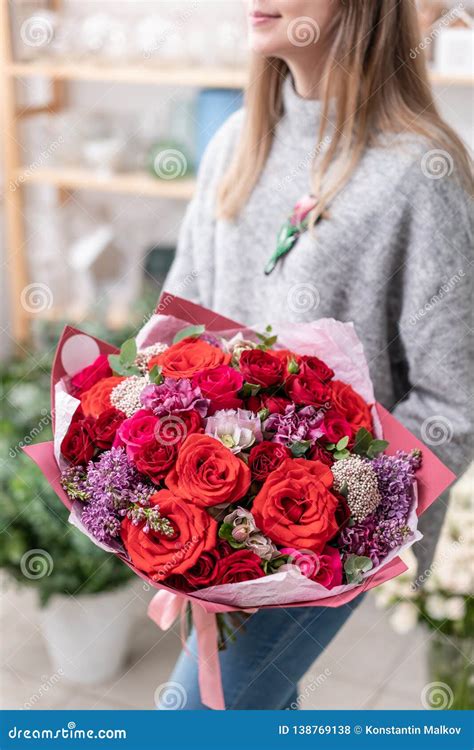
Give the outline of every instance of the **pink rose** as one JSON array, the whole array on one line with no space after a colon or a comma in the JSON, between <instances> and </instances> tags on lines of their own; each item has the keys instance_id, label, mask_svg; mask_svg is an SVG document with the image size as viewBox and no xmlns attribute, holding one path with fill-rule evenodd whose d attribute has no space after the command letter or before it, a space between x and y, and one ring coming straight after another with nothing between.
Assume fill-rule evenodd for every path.
<instances>
[{"instance_id":1,"label":"pink rose","mask_svg":"<svg viewBox=\"0 0 474 750\"><path fill-rule=\"evenodd\" d=\"M304 551L289 547L283 548L279 551L281 555L289 555L288 563L297 566L303 575L329 589L342 584L343 578L343 571L341 558L338 550L330 546L326 545L321 553L317 554L309 550Z\"/></svg>"},{"instance_id":2,"label":"pink rose","mask_svg":"<svg viewBox=\"0 0 474 750\"><path fill-rule=\"evenodd\" d=\"M156 434L158 419L150 411L144 410L140 410L131 417L125 420L120 426L117 432L117 436L114 442L114 447L122 445L126 445L127 454L131 457L137 451L156 440Z\"/></svg>"},{"instance_id":3,"label":"pink rose","mask_svg":"<svg viewBox=\"0 0 474 750\"><path fill-rule=\"evenodd\" d=\"M99 381L112 375L112 371L109 365L107 356L101 353L92 364L84 368L73 376L71 380L71 384L75 390L75 395L78 396L87 390L88 390Z\"/></svg>"},{"instance_id":4,"label":"pink rose","mask_svg":"<svg viewBox=\"0 0 474 750\"><path fill-rule=\"evenodd\" d=\"M194 375L192 381L193 386L200 389L202 396L211 401L211 405L209 409L209 415L214 414L216 410L229 409L238 409L242 407L242 401L237 395L238 391L243 387L243 377L240 372L227 365L222 365L213 369L204 370Z\"/></svg>"},{"instance_id":5,"label":"pink rose","mask_svg":"<svg viewBox=\"0 0 474 750\"><path fill-rule=\"evenodd\" d=\"M298 201L294 208L290 221L292 225L297 226L301 224L306 218L316 205L317 201L313 195L305 195Z\"/></svg>"}]
</instances>

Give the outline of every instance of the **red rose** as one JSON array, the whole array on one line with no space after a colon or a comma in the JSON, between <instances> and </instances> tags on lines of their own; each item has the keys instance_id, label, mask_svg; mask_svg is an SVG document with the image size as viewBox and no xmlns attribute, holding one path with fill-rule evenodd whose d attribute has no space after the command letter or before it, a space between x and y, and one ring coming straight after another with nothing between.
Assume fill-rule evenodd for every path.
<instances>
[{"instance_id":1,"label":"red rose","mask_svg":"<svg viewBox=\"0 0 474 750\"><path fill-rule=\"evenodd\" d=\"M252 473L252 477L258 481L264 481L270 473L280 466L280 465L286 458L291 457L290 451L284 446L280 444L268 441L264 441L253 446L249 454L249 467Z\"/></svg>"},{"instance_id":2,"label":"red rose","mask_svg":"<svg viewBox=\"0 0 474 750\"><path fill-rule=\"evenodd\" d=\"M244 549L240 549L220 559L217 563L213 585L235 583L259 578L264 576L260 557L249 550Z\"/></svg>"},{"instance_id":3,"label":"red rose","mask_svg":"<svg viewBox=\"0 0 474 750\"><path fill-rule=\"evenodd\" d=\"M326 542L332 538L338 530L335 514L339 498L332 492L333 476L329 467L318 461L309 461L305 459L287 459L274 471L269 475L253 502L252 511L257 527L277 544L298 549L308 549L318 553L322 551Z\"/></svg>"},{"instance_id":4,"label":"red rose","mask_svg":"<svg viewBox=\"0 0 474 750\"><path fill-rule=\"evenodd\" d=\"M350 423L355 433L362 427L366 428L369 432L373 432L373 427L370 409L369 405L365 401L351 386L340 381L334 380L329 385L332 404L335 410Z\"/></svg>"},{"instance_id":5,"label":"red rose","mask_svg":"<svg viewBox=\"0 0 474 750\"><path fill-rule=\"evenodd\" d=\"M125 378L118 376L110 376L97 381L93 386L81 394L81 404L84 415L96 418L104 411L112 406L110 399L110 395L112 391Z\"/></svg>"},{"instance_id":6,"label":"red rose","mask_svg":"<svg viewBox=\"0 0 474 750\"><path fill-rule=\"evenodd\" d=\"M324 419L320 427L323 431L328 442L331 443L337 443L342 438L346 436L351 438L353 434L353 430L351 424L345 419L338 414L330 411L325 414Z\"/></svg>"},{"instance_id":7,"label":"red rose","mask_svg":"<svg viewBox=\"0 0 474 750\"><path fill-rule=\"evenodd\" d=\"M205 552L200 556L196 563L185 574L173 575L166 579L163 583L168 586L184 592L188 592L214 585L215 581L217 561L222 557L230 553L232 549L227 543L219 539L215 548Z\"/></svg>"},{"instance_id":8,"label":"red rose","mask_svg":"<svg viewBox=\"0 0 474 750\"><path fill-rule=\"evenodd\" d=\"M267 393L260 393L254 396L250 396L245 402L246 408L252 412L257 413L263 409L268 409L270 414L277 413L284 414L287 406L291 404L291 401L285 397L281 396L274 396Z\"/></svg>"},{"instance_id":9,"label":"red rose","mask_svg":"<svg viewBox=\"0 0 474 750\"><path fill-rule=\"evenodd\" d=\"M321 446L316 443L309 451L306 455L309 460L314 461L319 461L328 466L330 466L335 462L330 452L326 450Z\"/></svg>"},{"instance_id":10,"label":"red rose","mask_svg":"<svg viewBox=\"0 0 474 750\"><path fill-rule=\"evenodd\" d=\"M243 384L243 377L238 371L227 365L222 365L214 369L201 371L194 376L192 382L194 387L199 387L204 398L210 399L211 403L209 411L209 415L214 414L216 410L223 409L237 409L242 407L242 400L236 396Z\"/></svg>"},{"instance_id":11,"label":"red rose","mask_svg":"<svg viewBox=\"0 0 474 750\"><path fill-rule=\"evenodd\" d=\"M150 370L156 365L160 367L164 376L174 378L190 378L195 374L201 371L217 367L230 361L230 355L225 353L220 349L200 339L186 338L171 346L165 351L150 359L147 366Z\"/></svg>"},{"instance_id":12,"label":"red rose","mask_svg":"<svg viewBox=\"0 0 474 750\"><path fill-rule=\"evenodd\" d=\"M351 511L348 505L346 498L341 494L337 493L338 499L338 504L335 515L336 520L339 530L341 530L346 526L349 521L351 517Z\"/></svg>"},{"instance_id":13,"label":"red rose","mask_svg":"<svg viewBox=\"0 0 474 750\"><path fill-rule=\"evenodd\" d=\"M282 360L270 353L257 349L251 350L244 350L240 356L239 365L240 370L246 382L264 387L268 387L280 384L283 382L285 375L285 366Z\"/></svg>"},{"instance_id":14,"label":"red rose","mask_svg":"<svg viewBox=\"0 0 474 750\"><path fill-rule=\"evenodd\" d=\"M323 383L326 383L334 377L335 372L316 356L309 356L305 355L298 358L298 362L300 366L299 373L314 377Z\"/></svg>"},{"instance_id":15,"label":"red rose","mask_svg":"<svg viewBox=\"0 0 474 750\"><path fill-rule=\"evenodd\" d=\"M147 533L143 530L144 522L136 525L127 517L122 521L121 530L122 540L134 566L156 581L162 581L173 574L183 574L194 565L203 553L213 549L216 545L217 535L217 523L206 511L187 501L175 496L167 490L160 490L150 497L150 506L158 506L161 515L169 520L175 533L170 537L150 529Z\"/></svg>"},{"instance_id":16,"label":"red rose","mask_svg":"<svg viewBox=\"0 0 474 750\"><path fill-rule=\"evenodd\" d=\"M318 556L314 571L310 579L329 589L331 589L342 584L343 580L343 568L341 558L339 551L335 548L327 545Z\"/></svg>"},{"instance_id":17,"label":"red rose","mask_svg":"<svg viewBox=\"0 0 474 750\"><path fill-rule=\"evenodd\" d=\"M165 444L177 445L178 446L183 443L187 436L191 434L203 432L203 421L199 413L196 410L192 409L174 414L164 415L158 418L155 428L155 436L158 441Z\"/></svg>"},{"instance_id":18,"label":"red rose","mask_svg":"<svg viewBox=\"0 0 474 750\"><path fill-rule=\"evenodd\" d=\"M321 407L329 402L330 396L329 388L316 377L308 372L297 374L289 377L286 383L286 390L291 400L298 404L310 405L317 407Z\"/></svg>"},{"instance_id":19,"label":"red rose","mask_svg":"<svg viewBox=\"0 0 474 750\"><path fill-rule=\"evenodd\" d=\"M109 365L107 355L100 354L92 364L84 368L73 376L71 380L71 384L75 390L75 395L79 396L85 391L89 389L99 381L112 375L112 370Z\"/></svg>"},{"instance_id":20,"label":"red rose","mask_svg":"<svg viewBox=\"0 0 474 750\"><path fill-rule=\"evenodd\" d=\"M217 440L207 435L193 434L188 436L180 448L177 462L166 478L166 484L171 491L202 507L217 505L224 502L231 503L243 497L248 490L251 478L250 471L247 465Z\"/></svg>"},{"instance_id":21,"label":"red rose","mask_svg":"<svg viewBox=\"0 0 474 750\"><path fill-rule=\"evenodd\" d=\"M176 444L163 443L156 441L147 444L133 452L131 459L137 470L148 477L153 483L158 484L164 479L173 466L176 460L178 450Z\"/></svg>"},{"instance_id":22,"label":"red rose","mask_svg":"<svg viewBox=\"0 0 474 750\"><path fill-rule=\"evenodd\" d=\"M97 447L104 450L109 449L113 443L118 429L126 417L124 413L112 407L99 414L94 425L94 441Z\"/></svg>"},{"instance_id":23,"label":"red rose","mask_svg":"<svg viewBox=\"0 0 474 750\"><path fill-rule=\"evenodd\" d=\"M94 437L94 420L87 417L85 418L73 419L61 444L61 454L74 465L86 464L93 456L95 452Z\"/></svg>"}]
</instances>

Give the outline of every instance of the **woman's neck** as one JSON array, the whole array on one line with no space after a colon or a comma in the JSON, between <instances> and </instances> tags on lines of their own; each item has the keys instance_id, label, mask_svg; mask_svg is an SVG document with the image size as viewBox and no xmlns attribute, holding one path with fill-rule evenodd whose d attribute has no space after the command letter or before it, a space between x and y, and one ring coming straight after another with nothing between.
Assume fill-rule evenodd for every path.
<instances>
[{"instance_id":1,"label":"woman's neck","mask_svg":"<svg viewBox=\"0 0 474 750\"><path fill-rule=\"evenodd\" d=\"M319 64L312 61L310 65L307 58L304 57L301 59L286 61L292 77L295 91L301 98L309 100L316 100L321 98L321 84L323 64Z\"/></svg>"}]
</instances>

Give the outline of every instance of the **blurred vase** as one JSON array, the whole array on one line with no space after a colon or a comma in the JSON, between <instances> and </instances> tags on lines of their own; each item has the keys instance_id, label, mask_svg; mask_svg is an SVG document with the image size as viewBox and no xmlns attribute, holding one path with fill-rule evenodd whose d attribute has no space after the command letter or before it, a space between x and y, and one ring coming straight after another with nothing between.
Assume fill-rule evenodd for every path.
<instances>
[{"instance_id":1,"label":"blurred vase","mask_svg":"<svg viewBox=\"0 0 474 750\"><path fill-rule=\"evenodd\" d=\"M41 615L41 627L53 669L72 682L83 684L94 684L106 681L118 673L124 662L127 652L129 635L134 616L132 604L134 597L130 586L125 586L115 590L91 595L77 596L53 596Z\"/></svg>"},{"instance_id":2,"label":"blurred vase","mask_svg":"<svg viewBox=\"0 0 474 750\"><path fill-rule=\"evenodd\" d=\"M435 630L430 642L428 653L428 670L430 683L432 687L428 708L451 710L469 710L474 708L474 669L473 665L474 647L474 637L465 637L447 636Z\"/></svg>"}]
</instances>

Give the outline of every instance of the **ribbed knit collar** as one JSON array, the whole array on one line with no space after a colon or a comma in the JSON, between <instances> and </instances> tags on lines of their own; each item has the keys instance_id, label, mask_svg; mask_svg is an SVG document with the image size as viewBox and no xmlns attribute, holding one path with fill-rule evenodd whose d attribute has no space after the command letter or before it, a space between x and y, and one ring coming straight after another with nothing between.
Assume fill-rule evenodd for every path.
<instances>
[{"instance_id":1,"label":"ribbed knit collar","mask_svg":"<svg viewBox=\"0 0 474 750\"><path fill-rule=\"evenodd\" d=\"M282 89L282 94L284 113L279 125L279 135L283 135L285 138L290 137L295 143L295 145L301 145L301 141L311 141L313 146L315 143L322 110L322 100L305 99L298 95L294 87L292 76L288 74L284 81Z\"/></svg>"}]
</instances>

